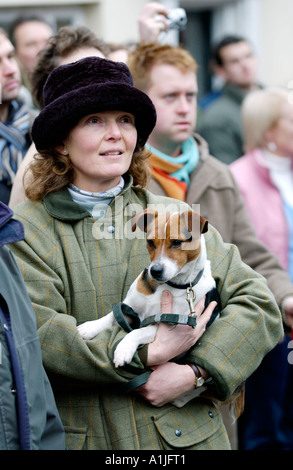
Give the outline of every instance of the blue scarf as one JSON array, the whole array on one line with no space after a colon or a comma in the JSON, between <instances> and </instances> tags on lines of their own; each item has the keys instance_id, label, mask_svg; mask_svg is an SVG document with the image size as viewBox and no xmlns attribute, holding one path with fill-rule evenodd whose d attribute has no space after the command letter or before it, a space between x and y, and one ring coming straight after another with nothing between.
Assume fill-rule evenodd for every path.
<instances>
[{"instance_id":1,"label":"blue scarf","mask_svg":"<svg viewBox=\"0 0 293 470\"><path fill-rule=\"evenodd\" d=\"M28 108L26 104L22 104L14 100L11 104L11 113L10 120L6 122L0 122L0 181L4 181L11 185L13 183L15 175L26 152L27 152L29 144L28 140L30 125L30 116Z\"/></svg>"},{"instance_id":2,"label":"blue scarf","mask_svg":"<svg viewBox=\"0 0 293 470\"><path fill-rule=\"evenodd\" d=\"M183 165L180 169L175 172L168 175L175 178L179 181L185 181L189 186L190 180L189 176L196 166L199 160L199 154L198 147L193 137L191 137L186 141L181 144L182 152L178 157L171 157L161 152L148 144L145 145L151 152L164 160L174 164Z\"/></svg>"}]
</instances>

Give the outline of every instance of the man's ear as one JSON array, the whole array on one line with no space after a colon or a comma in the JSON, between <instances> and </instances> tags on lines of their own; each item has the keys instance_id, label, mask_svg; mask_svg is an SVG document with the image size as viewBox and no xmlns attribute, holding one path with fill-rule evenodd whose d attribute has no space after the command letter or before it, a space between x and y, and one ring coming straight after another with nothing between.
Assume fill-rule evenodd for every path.
<instances>
[{"instance_id":1,"label":"man's ear","mask_svg":"<svg viewBox=\"0 0 293 470\"><path fill-rule=\"evenodd\" d=\"M213 69L214 74L221 78L225 83L227 79L227 75L224 67L220 65L215 65L214 64Z\"/></svg>"}]
</instances>

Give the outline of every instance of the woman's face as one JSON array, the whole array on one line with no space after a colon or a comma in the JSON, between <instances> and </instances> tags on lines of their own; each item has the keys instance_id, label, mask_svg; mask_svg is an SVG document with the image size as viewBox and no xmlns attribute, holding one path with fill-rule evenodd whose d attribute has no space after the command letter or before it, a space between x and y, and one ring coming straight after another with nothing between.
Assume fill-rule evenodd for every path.
<instances>
[{"instance_id":1,"label":"woman's face","mask_svg":"<svg viewBox=\"0 0 293 470\"><path fill-rule=\"evenodd\" d=\"M280 118L274 127L268 131L266 135L267 141L270 141L274 143L276 147L275 154L286 157L293 157L293 105L288 102L284 104L281 110Z\"/></svg>"},{"instance_id":2,"label":"woman's face","mask_svg":"<svg viewBox=\"0 0 293 470\"><path fill-rule=\"evenodd\" d=\"M62 151L66 150L72 162L74 169L74 175L73 184L79 188L87 191L96 192L104 191L112 188L118 184L121 176L129 169L137 141L137 133L134 116L130 113L122 111L106 111L88 115L82 118L77 125L73 128L68 136L64 141L64 149L57 148Z\"/></svg>"}]
</instances>

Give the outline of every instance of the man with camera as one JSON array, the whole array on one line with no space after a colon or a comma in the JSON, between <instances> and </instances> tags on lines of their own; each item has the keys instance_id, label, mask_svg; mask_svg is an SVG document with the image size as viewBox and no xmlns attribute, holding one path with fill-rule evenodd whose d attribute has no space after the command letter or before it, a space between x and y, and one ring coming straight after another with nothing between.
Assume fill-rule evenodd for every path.
<instances>
[{"instance_id":1,"label":"man with camera","mask_svg":"<svg viewBox=\"0 0 293 470\"><path fill-rule=\"evenodd\" d=\"M175 30L179 31L185 28L187 22L187 18L185 10L181 8L177 8L169 10L163 5L157 2L149 2L144 7L138 19L139 34L141 43L147 43L159 41L160 42L165 42L166 34L170 31Z\"/></svg>"}]
</instances>

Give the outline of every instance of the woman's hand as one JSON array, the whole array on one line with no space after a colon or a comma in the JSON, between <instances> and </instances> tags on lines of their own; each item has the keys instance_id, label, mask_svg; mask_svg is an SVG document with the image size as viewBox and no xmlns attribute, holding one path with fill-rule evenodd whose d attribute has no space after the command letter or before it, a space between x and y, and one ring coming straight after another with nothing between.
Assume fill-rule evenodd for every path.
<instances>
[{"instance_id":1,"label":"woman's hand","mask_svg":"<svg viewBox=\"0 0 293 470\"><path fill-rule=\"evenodd\" d=\"M197 324L195 328L185 325L177 325L176 327L160 322L155 339L148 347L148 366L153 370L146 384L135 390L154 406L159 407L171 402L177 398L193 390L194 378L195 380L193 369L188 365L179 365L173 362L167 362L171 359L185 352L192 347L205 331L207 324L216 305L216 302L211 302L205 310L204 305L205 299L203 299L195 305L197 320ZM161 313L168 313L172 312L173 304L173 299L170 291L164 291L161 300ZM200 368L201 373L206 379L209 375L204 369Z\"/></svg>"},{"instance_id":2,"label":"woman's hand","mask_svg":"<svg viewBox=\"0 0 293 470\"><path fill-rule=\"evenodd\" d=\"M136 389L137 392L154 406L159 407L171 402L177 398L193 390L194 379L195 377L193 370L189 365L179 365L172 362L168 362L164 364L152 367L153 371L150 375L146 384Z\"/></svg>"},{"instance_id":3,"label":"woman's hand","mask_svg":"<svg viewBox=\"0 0 293 470\"><path fill-rule=\"evenodd\" d=\"M155 340L148 345L148 353L147 366L163 364L175 357L189 350L199 339L203 334L206 328L208 322L217 303L212 301L204 311L204 306L205 298L204 298L195 305L195 309L197 318L197 325L193 328L187 325L177 325L176 327L164 323L160 323L156 334ZM161 313L171 313L173 308L173 301L172 294L168 291L164 291L161 300Z\"/></svg>"},{"instance_id":4,"label":"woman's hand","mask_svg":"<svg viewBox=\"0 0 293 470\"><path fill-rule=\"evenodd\" d=\"M293 328L293 296L289 296L285 298L283 302L283 306L286 317L286 322L292 330Z\"/></svg>"}]
</instances>

